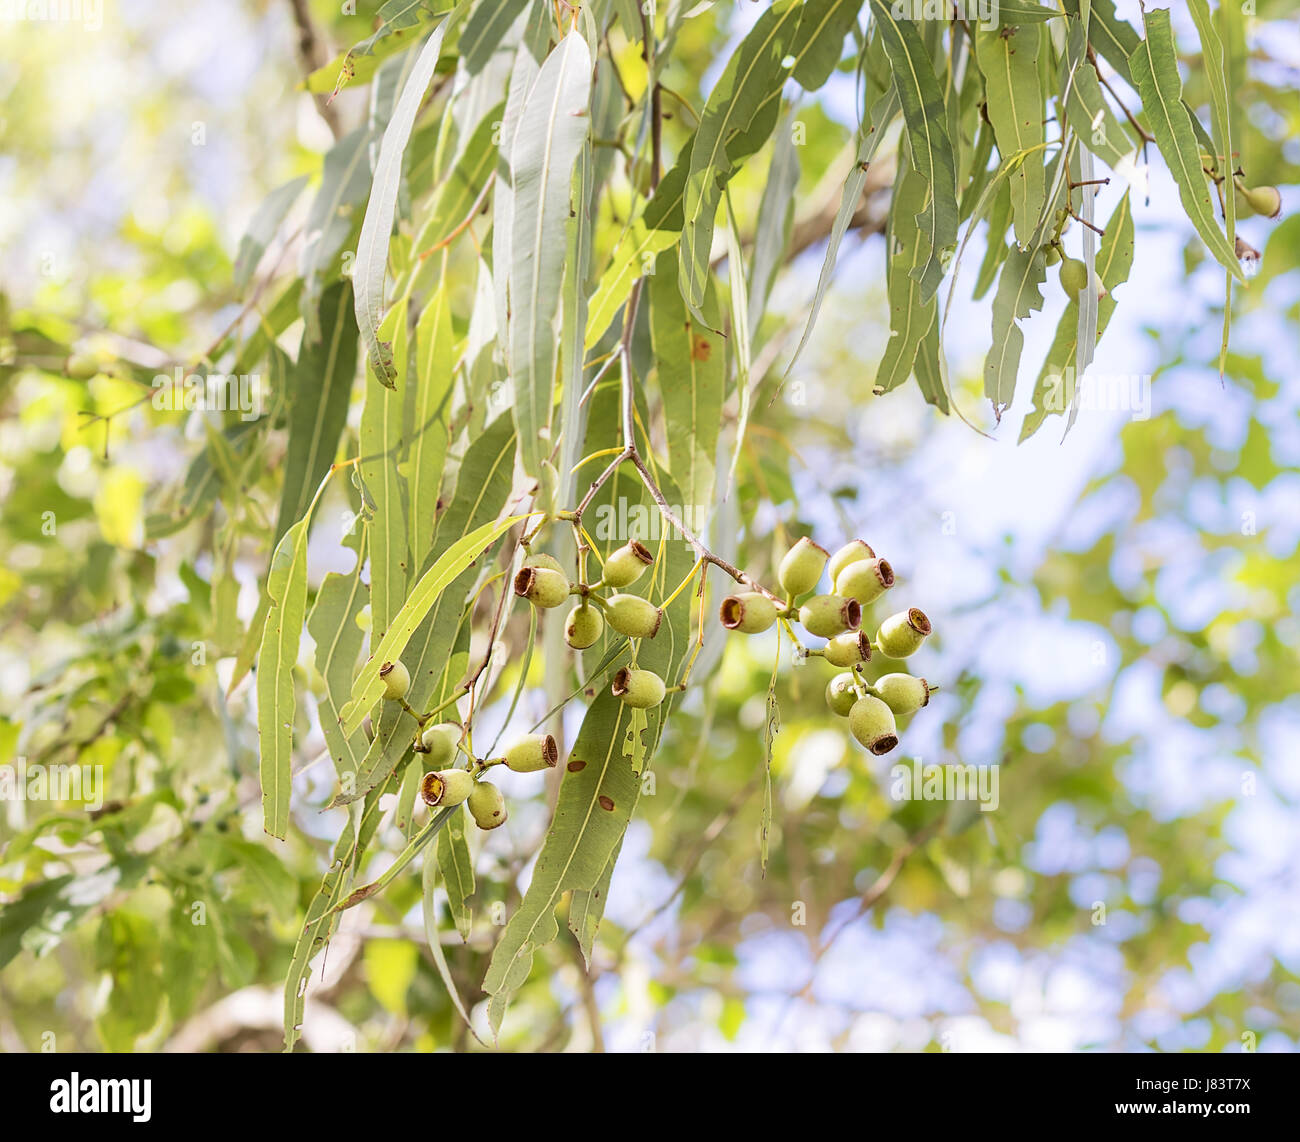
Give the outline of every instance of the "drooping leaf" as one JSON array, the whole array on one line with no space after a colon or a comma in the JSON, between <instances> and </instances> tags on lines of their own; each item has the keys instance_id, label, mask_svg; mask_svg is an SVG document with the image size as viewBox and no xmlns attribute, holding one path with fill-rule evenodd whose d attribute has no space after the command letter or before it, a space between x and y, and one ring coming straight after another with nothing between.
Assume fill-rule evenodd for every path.
<instances>
[{"instance_id":1,"label":"drooping leaf","mask_svg":"<svg viewBox=\"0 0 1300 1142\"><path fill-rule=\"evenodd\" d=\"M659 257L657 272L649 280L650 317L657 377L664 408L669 464L688 504L700 508L712 503L715 480L714 466L726 384L724 340L714 332L721 320L712 288L706 293L703 305L705 326L697 324L685 309L678 286L676 257L669 251Z\"/></svg>"},{"instance_id":2,"label":"drooping leaf","mask_svg":"<svg viewBox=\"0 0 1300 1142\"><path fill-rule=\"evenodd\" d=\"M474 868L466 836L464 814L457 814L438 835L436 856L447 893L451 915L462 940L468 941L472 926L472 910L467 901L475 893L475 879Z\"/></svg>"},{"instance_id":3,"label":"drooping leaf","mask_svg":"<svg viewBox=\"0 0 1300 1142\"><path fill-rule=\"evenodd\" d=\"M694 139L683 194L683 225L679 256L679 279L683 295L691 307L698 308L703 302L708 274L715 219L723 188L735 171L736 158L727 147L733 136L746 131L760 114L769 118L764 136L772 130L778 105L772 96L779 93L790 73L802 6L794 0L778 0L762 13L731 57L706 101Z\"/></svg>"},{"instance_id":4,"label":"drooping leaf","mask_svg":"<svg viewBox=\"0 0 1300 1142\"><path fill-rule=\"evenodd\" d=\"M370 196L358 241L353 276L357 323L367 350L370 366L382 384L389 389L396 388L397 374L391 342L380 340L380 327L384 313L384 285L387 266L389 242L401 179L402 162L416 116L432 78L449 22L445 20L435 30L422 48L414 67L404 85L383 135Z\"/></svg>"},{"instance_id":5,"label":"drooping leaf","mask_svg":"<svg viewBox=\"0 0 1300 1142\"><path fill-rule=\"evenodd\" d=\"M1193 117L1182 101L1182 86L1168 9L1156 9L1143 12L1146 36L1133 51L1130 61L1134 82L1141 96L1151 131L1177 185L1184 210L1211 252L1230 274L1244 282L1245 278L1234 250L1218 223L1207 177L1203 168L1202 151L1193 127Z\"/></svg>"},{"instance_id":6,"label":"drooping leaf","mask_svg":"<svg viewBox=\"0 0 1300 1142\"><path fill-rule=\"evenodd\" d=\"M409 450L405 468L408 498L409 547L413 567L421 565L430 548L437 521L437 507L450 431L449 404L456 365L449 295L444 285L440 284L427 304L418 322L416 334L416 381L408 400Z\"/></svg>"},{"instance_id":7,"label":"drooping leaf","mask_svg":"<svg viewBox=\"0 0 1300 1142\"><path fill-rule=\"evenodd\" d=\"M427 942L440 978L455 1009L467 1026L472 1027L470 1018L450 972L437 927L437 915L435 893L440 864L434 849L426 849L422 869L422 902L423 920ZM455 815L462 819L465 813L461 812ZM439 837L446 833L445 827Z\"/></svg>"},{"instance_id":8,"label":"drooping leaf","mask_svg":"<svg viewBox=\"0 0 1300 1142\"><path fill-rule=\"evenodd\" d=\"M1024 335L1018 323L1034 310L1041 309L1044 299L1040 289L1046 277L1045 256L1042 250L1023 251L1011 248L1003 265L993 304L992 345L984 364L984 389L998 419L1012 401L1024 342Z\"/></svg>"},{"instance_id":9,"label":"drooping leaf","mask_svg":"<svg viewBox=\"0 0 1300 1142\"><path fill-rule=\"evenodd\" d=\"M571 31L545 60L522 111L510 158L513 201L510 277L510 360L514 394L513 409L524 471L536 478L548 453L555 381L557 334L573 171L588 130L588 106L593 66L585 38Z\"/></svg>"},{"instance_id":10,"label":"drooping leaf","mask_svg":"<svg viewBox=\"0 0 1300 1142\"><path fill-rule=\"evenodd\" d=\"M976 30L975 45L979 67L985 78L988 116L992 123L998 148L1004 160L1016 155L1024 156L1009 181L1009 185L1016 240L1023 249L1029 244L1046 195L1042 149L1045 139L1043 116L1044 99L1039 58L1043 35L1039 25L1005 26L1000 30Z\"/></svg>"},{"instance_id":11,"label":"drooping leaf","mask_svg":"<svg viewBox=\"0 0 1300 1142\"><path fill-rule=\"evenodd\" d=\"M925 260L912 272L922 287L922 299L933 298L945 273L945 253L957 243L958 209L956 198L956 166L952 144L947 131L944 95L922 38L911 20L897 18L885 0L871 0L871 7L893 65L894 83L907 127L913 165L929 188L925 206L917 215L917 223L928 250Z\"/></svg>"},{"instance_id":12,"label":"drooping leaf","mask_svg":"<svg viewBox=\"0 0 1300 1142\"><path fill-rule=\"evenodd\" d=\"M357 331L353 314L350 284L341 280L325 292L321 304L321 340L309 343L305 336L290 375L289 440L277 523L276 542L303 513L315 490L331 467L346 420L356 370Z\"/></svg>"},{"instance_id":13,"label":"drooping leaf","mask_svg":"<svg viewBox=\"0 0 1300 1142\"><path fill-rule=\"evenodd\" d=\"M325 691L318 703L319 720L325 741L340 776L356 771L367 750L367 740L362 730L346 735L338 721L339 709L348 697L354 669L365 638L356 620L369 599L361 575L364 543L357 545L357 563L348 574L329 573L323 580L307 620L307 628L316 645L316 665L325 683Z\"/></svg>"},{"instance_id":14,"label":"drooping leaf","mask_svg":"<svg viewBox=\"0 0 1300 1142\"><path fill-rule=\"evenodd\" d=\"M1033 396L1033 407L1026 415L1019 438L1022 442L1034 433L1048 415L1061 415L1074 406L1077 390L1077 377L1074 371L1078 342L1078 303L1073 299L1067 306L1037 379ZM1116 305L1114 290L1127 281L1134 255L1134 225L1129 196L1126 192L1107 222L1095 263L1095 272L1109 294L1099 301L1096 328L1098 340L1104 332Z\"/></svg>"},{"instance_id":15,"label":"drooping leaf","mask_svg":"<svg viewBox=\"0 0 1300 1142\"><path fill-rule=\"evenodd\" d=\"M890 331L883 358L876 372L874 387L888 392L904 383L911 374L918 348L932 326L937 323L938 299L923 300L921 285L911 273L928 255L926 238L920 231L910 205L925 193L926 183L920 173L903 164L896 186L890 238L890 271L887 288L889 301Z\"/></svg>"},{"instance_id":16,"label":"drooping leaf","mask_svg":"<svg viewBox=\"0 0 1300 1142\"><path fill-rule=\"evenodd\" d=\"M373 507L369 521L370 579L372 624L375 638L383 637L404 598L411 575L404 483L398 469L405 443L405 393L367 385L366 402L362 412L359 433L361 455L357 470L365 495ZM394 377L405 379L408 365L407 298L402 298L389 312L383 325L389 347L388 358Z\"/></svg>"},{"instance_id":17,"label":"drooping leaf","mask_svg":"<svg viewBox=\"0 0 1300 1142\"><path fill-rule=\"evenodd\" d=\"M296 694L293 677L306 610L307 582L306 550L310 516L305 516L292 526L277 545L268 575L267 592L270 604L257 661L258 728L260 747L260 774L265 832L281 840L287 836L290 804L293 733L296 710Z\"/></svg>"}]
</instances>

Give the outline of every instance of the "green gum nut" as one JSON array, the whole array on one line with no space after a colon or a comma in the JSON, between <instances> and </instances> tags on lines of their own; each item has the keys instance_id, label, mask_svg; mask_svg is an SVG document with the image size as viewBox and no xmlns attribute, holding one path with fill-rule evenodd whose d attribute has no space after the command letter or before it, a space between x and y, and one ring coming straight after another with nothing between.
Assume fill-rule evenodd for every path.
<instances>
[{"instance_id":1,"label":"green gum nut","mask_svg":"<svg viewBox=\"0 0 1300 1142\"><path fill-rule=\"evenodd\" d=\"M800 608L799 615L800 622L808 632L818 637L830 639L859 627L861 619L861 608L857 600L836 595L822 595L811 598Z\"/></svg>"},{"instance_id":2,"label":"green gum nut","mask_svg":"<svg viewBox=\"0 0 1300 1142\"><path fill-rule=\"evenodd\" d=\"M468 809L477 826L484 830L495 829L506 822L508 815L503 795L497 787L486 781L473 783L473 788L468 795Z\"/></svg>"},{"instance_id":3,"label":"green gum nut","mask_svg":"<svg viewBox=\"0 0 1300 1142\"><path fill-rule=\"evenodd\" d=\"M873 602L894 585L896 576L887 560L874 558L855 562L842 569L834 582L834 594L855 599L864 606Z\"/></svg>"},{"instance_id":4,"label":"green gum nut","mask_svg":"<svg viewBox=\"0 0 1300 1142\"><path fill-rule=\"evenodd\" d=\"M565 633L567 644L574 649L586 649L595 644L601 637L604 627L604 621L598 611L588 603L582 602L569 613L566 622Z\"/></svg>"},{"instance_id":5,"label":"green gum nut","mask_svg":"<svg viewBox=\"0 0 1300 1142\"><path fill-rule=\"evenodd\" d=\"M618 671L614 677L611 688L612 693L628 706L642 709L655 707L662 703L666 691L664 681L655 672L625 667Z\"/></svg>"},{"instance_id":6,"label":"green gum nut","mask_svg":"<svg viewBox=\"0 0 1300 1142\"><path fill-rule=\"evenodd\" d=\"M525 565L557 571L563 574L565 570L558 560L549 554L541 553L531 554L526 558Z\"/></svg>"},{"instance_id":7,"label":"green gum nut","mask_svg":"<svg viewBox=\"0 0 1300 1142\"><path fill-rule=\"evenodd\" d=\"M907 658L919 649L927 636L933 631L928 616L915 607L906 611L897 613L886 618L879 627L875 643L877 650L886 657L897 659Z\"/></svg>"},{"instance_id":8,"label":"green gum nut","mask_svg":"<svg viewBox=\"0 0 1300 1142\"><path fill-rule=\"evenodd\" d=\"M1088 271L1085 263L1078 259L1070 258L1065 258L1062 262L1059 274L1060 284L1067 295L1072 298L1077 298L1088 282Z\"/></svg>"},{"instance_id":9,"label":"green gum nut","mask_svg":"<svg viewBox=\"0 0 1300 1142\"><path fill-rule=\"evenodd\" d=\"M520 773L529 773L555 767L558 761L558 748L555 738L548 734L533 734L525 737L516 742L507 750L505 765L513 771Z\"/></svg>"},{"instance_id":10,"label":"green gum nut","mask_svg":"<svg viewBox=\"0 0 1300 1142\"><path fill-rule=\"evenodd\" d=\"M1059 245L1052 244L1047 247L1045 258L1046 265L1050 266L1055 264L1061 260L1062 256Z\"/></svg>"},{"instance_id":11,"label":"green gum nut","mask_svg":"<svg viewBox=\"0 0 1300 1142\"><path fill-rule=\"evenodd\" d=\"M898 745L897 729L894 714L884 701L869 695L856 701L848 713L850 730L857 741L877 756L887 753Z\"/></svg>"},{"instance_id":12,"label":"green gum nut","mask_svg":"<svg viewBox=\"0 0 1300 1142\"><path fill-rule=\"evenodd\" d=\"M429 806L446 808L458 806L472 796L475 785L473 778L467 770L457 769L448 769L426 773L423 777L420 788L421 797Z\"/></svg>"},{"instance_id":13,"label":"green gum nut","mask_svg":"<svg viewBox=\"0 0 1300 1142\"><path fill-rule=\"evenodd\" d=\"M569 598L569 583L563 572L547 567L529 565L521 568L514 580L513 588L516 595L526 599L532 605L543 608L553 608L561 605Z\"/></svg>"},{"instance_id":14,"label":"green gum nut","mask_svg":"<svg viewBox=\"0 0 1300 1142\"><path fill-rule=\"evenodd\" d=\"M662 620L662 611L648 600L636 595L616 594L607 599L605 611L606 622L617 632L631 638L654 638L658 631Z\"/></svg>"},{"instance_id":15,"label":"green gum nut","mask_svg":"<svg viewBox=\"0 0 1300 1142\"><path fill-rule=\"evenodd\" d=\"M864 541L860 539L854 539L840 548L831 556L827 566L827 570L832 582L837 578L842 570L851 564L863 560L870 560L875 558L874 550Z\"/></svg>"},{"instance_id":16,"label":"green gum nut","mask_svg":"<svg viewBox=\"0 0 1300 1142\"><path fill-rule=\"evenodd\" d=\"M928 704L930 691L926 680L902 673L893 673L882 676L871 687L873 693L884 702L896 716L905 716L913 713Z\"/></svg>"},{"instance_id":17,"label":"green gum nut","mask_svg":"<svg viewBox=\"0 0 1300 1142\"><path fill-rule=\"evenodd\" d=\"M410 682L409 672L402 662L385 662L380 668L379 675L384 684L384 697L389 700L398 700L403 699L409 690Z\"/></svg>"},{"instance_id":18,"label":"green gum nut","mask_svg":"<svg viewBox=\"0 0 1300 1142\"><path fill-rule=\"evenodd\" d=\"M726 629L748 634L760 633L770 628L777 620L777 609L772 600L758 592L744 592L723 598L719 613L720 621Z\"/></svg>"},{"instance_id":19,"label":"green gum nut","mask_svg":"<svg viewBox=\"0 0 1300 1142\"><path fill-rule=\"evenodd\" d=\"M804 594L816 587L829 558L829 553L806 536L798 540L781 561L778 571L778 578L783 590L792 597Z\"/></svg>"},{"instance_id":20,"label":"green gum nut","mask_svg":"<svg viewBox=\"0 0 1300 1142\"><path fill-rule=\"evenodd\" d=\"M839 635L829 641L824 650L824 657L831 665L842 668L851 667L861 662L869 661L872 653L871 642L865 632L859 630Z\"/></svg>"},{"instance_id":21,"label":"green gum nut","mask_svg":"<svg viewBox=\"0 0 1300 1142\"><path fill-rule=\"evenodd\" d=\"M647 568L654 563L654 555L642 544L635 539L612 553L605 562L602 578L603 583L615 589L620 589L629 586L638 580Z\"/></svg>"},{"instance_id":22,"label":"green gum nut","mask_svg":"<svg viewBox=\"0 0 1300 1142\"><path fill-rule=\"evenodd\" d=\"M1252 188L1239 187L1238 192L1251 211L1257 215L1273 219L1277 218L1281 214L1282 200L1281 195L1277 187L1268 185Z\"/></svg>"},{"instance_id":23,"label":"green gum nut","mask_svg":"<svg viewBox=\"0 0 1300 1142\"><path fill-rule=\"evenodd\" d=\"M451 762L456 753L462 732L461 727L453 723L442 723L427 726L422 732L420 738L420 752L429 755L429 762L434 769L441 769Z\"/></svg>"},{"instance_id":24,"label":"green gum nut","mask_svg":"<svg viewBox=\"0 0 1300 1142\"><path fill-rule=\"evenodd\" d=\"M827 705L834 714L841 717L847 717L858 698L855 688L854 675L850 672L844 672L833 677L827 685L825 695Z\"/></svg>"}]
</instances>

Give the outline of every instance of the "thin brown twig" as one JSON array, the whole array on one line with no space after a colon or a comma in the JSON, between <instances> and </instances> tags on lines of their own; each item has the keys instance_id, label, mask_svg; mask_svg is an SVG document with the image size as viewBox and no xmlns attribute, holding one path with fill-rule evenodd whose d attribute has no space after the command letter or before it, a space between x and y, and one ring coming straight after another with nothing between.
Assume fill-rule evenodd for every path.
<instances>
[{"instance_id":1,"label":"thin brown twig","mask_svg":"<svg viewBox=\"0 0 1300 1142\"><path fill-rule=\"evenodd\" d=\"M298 36L298 52L306 78L328 62L327 55L316 29L307 0L290 0ZM335 139L341 138L344 132L337 108L332 105L324 94L315 94L313 98L318 111L328 126Z\"/></svg>"}]
</instances>

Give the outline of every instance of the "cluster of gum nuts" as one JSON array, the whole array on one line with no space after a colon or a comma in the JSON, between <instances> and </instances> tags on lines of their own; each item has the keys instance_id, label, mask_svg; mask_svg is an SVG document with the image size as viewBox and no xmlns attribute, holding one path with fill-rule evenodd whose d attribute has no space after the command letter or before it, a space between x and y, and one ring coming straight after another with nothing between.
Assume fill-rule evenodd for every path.
<instances>
[{"instance_id":1,"label":"cluster of gum nuts","mask_svg":"<svg viewBox=\"0 0 1300 1142\"><path fill-rule=\"evenodd\" d=\"M655 637L662 621L662 611L643 597L630 594L600 594L602 587L619 591L635 582L655 562L652 553L636 540L611 553L605 563L601 580L592 585L570 583L557 560L544 554L532 555L513 580L514 593L536 607L548 609L563 605L572 594L580 597L565 624L566 642L575 649L588 649L600 639L606 625L633 640ZM463 727L454 722L431 723L422 727L413 746L434 767L421 779L421 798L432 808L453 808L465 803L476 824L485 831L502 825L509 815L499 788L481 778L487 769L501 763L514 772L529 773L555 767L559 761L556 739L548 734L530 734L516 741L502 757L477 760L466 750ZM665 682L655 672L637 668L634 663L615 672L611 691L627 705L641 709L660 705L666 694ZM409 671L400 661L383 663L380 672L386 699L404 704L410 683ZM458 751L467 753L471 768L452 767Z\"/></svg>"},{"instance_id":2,"label":"cluster of gum nuts","mask_svg":"<svg viewBox=\"0 0 1300 1142\"><path fill-rule=\"evenodd\" d=\"M868 684L861 672L874 653L896 661L913 656L933 629L925 613L914 607L891 615L880 622L874 641L860 629L863 609L879 600L895 583L894 569L861 539L851 541L832 555L805 536L790 549L779 566L778 579L788 598L784 606L766 593L754 591L730 595L721 602L720 619L726 629L751 634L764 632L781 619L797 619L809 634L828 640L824 647L808 651L842 670L826 687L826 703L835 715L847 717L853 737L874 755L886 754L898 745L897 717L909 716L927 704L934 689L923 679L904 673L889 673ZM829 571L833 593L808 597L800 605L796 601L816 589L824 571Z\"/></svg>"},{"instance_id":3,"label":"cluster of gum nuts","mask_svg":"<svg viewBox=\"0 0 1300 1142\"><path fill-rule=\"evenodd\" d=\"M560 607L576 594L578 601L565 619L566 644L577 650L589 649L600 639L606 626L634 641L632 662L614 673L610 690L627 706L644 709L660 706L668 692L664 681L656 672L636 666L636 648L640 639L656 637L663 619L662 610L642 596L620 592L635 583L654 563L654 555L639 541L633 540L611 553L604 563L600 580L593 584L571 583L557 560L544 554L532 555L514 578L513 591L535 607L546 609Z\"/></svg>"},{"instance_id":4,"label":"cluster of gum nuts","mask_svg":"<svg viewBox=\"0 0 1300 1142\"><path fill-rule=\"evenodd\" d=\"M555 767L559 761L556 739L548 734L528 734L509 747L504 756L479 760L474 758L465 744L463 727L455 722L435 723L430 719L418 732L413 747L433 768L423 776L420 787L421 798L432 808L454 808L464 803L476 825L483 830L495 829L506 822L508 815L503 795L497 786L481 778L494 765L504 765L516 773L531 773ZM389 662L380 667L380 676L385 688L384 698L404 705L410 682L409 672L402 662ZM453 767L458 752L465 752L469 760L469 768Z\"/></svg>"}]
</instances>

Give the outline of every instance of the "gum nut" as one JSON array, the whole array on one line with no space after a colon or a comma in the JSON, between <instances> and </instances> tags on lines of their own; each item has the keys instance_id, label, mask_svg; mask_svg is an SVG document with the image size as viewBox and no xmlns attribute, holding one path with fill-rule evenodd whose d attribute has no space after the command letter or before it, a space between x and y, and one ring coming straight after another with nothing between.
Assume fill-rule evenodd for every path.
<instances>
[{"instance_id":1,"label":"gum nut","mask_svg":"<svg viewBox=\"0 0 1300 1142\"><path fill-rule=\"evenodd\" d=\"M826 690L826 702L831 711L838 716L847 717L858 698L854 684L854 675L849 672L844 672L833 677L827 685Z\"/></svg>"},{"instance_id":2,"label":"gum nut","mask_svg":"<svg viewBox=\"0 0 1300 1142\"><path fill-rule=\"evenodd\" d=\"M503 795L497 787L486 781L476 782L468 797L468 809L477 826L484 830L494 829L505 823L508 816Z\"/></svg>"},{"instance_id":3,"label":"gum nut","mask_svg":"<svg viewBox=\"0 0 1300 1142\"><path fill-rule=\"evenodd\" d=\"M525 566L516 575L513 587L515 594L528 600L530 604L543 608L553 608L561 605L569 598L569 583L563 573L550 568L543 567Z\"/></svg>"},{"instance_id":4,"label":"gum nut","mask_svg":"<svg viewBox=\"0 0 1300 1142\"><path fill-rule=\"evenodd\" d=\"M558 761L558 750L556 739L548 734L533 734L522 738L509 747L506 754L506 766L514 772L529 773L555 767Z\"/></svg>"},{"instance_id":5,"label":"gum nut","mask_svg":"<svg viewBox=\"0 0 1300 1142\"><path fill-rule=\"evenodd\" d=\"M851 667L860 662L870 661L871 652L871 641L865 632L859 630L837 636L829 641L824 650L824 656L831 665L842 668Z\"/></svg>"},{"instance_id":6,"label":"gum nut","mask_svg":"<svg viewBox=\"0 0 1300 1142\"><path fill-rule=\"evenodd\" d=\"M853 563L863 560L870 560L875 558L874 550L864 541L860 539L854 539L840 548L831 556L827 566L828 574L833 582L843 569Z\"/></svg>"},{"instance_id":7,"label":"gum nut","mask_svg":"<svg viewBox=\"0 0 1300 1142\"><path fill-rule=\"evenodd\" d=\"M882 622L877 632L876 647L884 656L897 659L907 658L919 649L927 636L931 633L932 627L926 615L917 608L911 608L906 611L891 615Z\"/></svg>"},{"instance_id":8,"label":"gum nut","mask_svg":"<svg viewBox=\"0 0 1300 1142\"><path fill-rule=\"evenodd\" d=\"M429 755L429 762L433 769L443 769L455 756L462 732L461 727L453 723L441 723L427 726L422 732L420 740L424 752Z\"/></svg>"},{"instance_id":9,"label":"gum nut","mask_svg":"<svg viewBox=\"0 0 1300 1142\"><path fill-rule=\"evenodd\" d=\"M798 540L781 561L778 571L778 578L782 588L792 597L804 594L817 586L829 558L829 553L806 536Z\"/></svg>"},{"instance_id":10,"label":"gum nut","mask_svg":"<svg viewBox=\"0 0 1300 1142\"><path fill-rule=\"evenodd\" d=\"M565 635L567 644L574 649L586 649L595 644L601 637L604 627L604 621L596 608L585 602L575 607L566 618Z\"/></svg>"},{"instance_id":11,"label":"gum nut","mask_svg":"<svg viewBox=\"0 0 1300 1142\"><path fill-rule=\"evenodd\" d=\"M627 587L637 581L641 576L654 562L654 555L642 544L635 539L611 553L605 563L601 579L605 584L616 589Z\"/></svg>"},{"instance_id":12,"label":"gum nut","mask_svg":"<svg viewBox=\"0 0 1300 1142\"><path fill-rule=\"evenodd\" d=\"M473 778L467 770L457 769L446 769L438 771L426 773L421 782L420 790L422 798L428 806L447 808L459 805L471 796L475 785Z\"/></svg>"},{"instance_id":13,"label":"gum nut","mask_svg":"<svg viewBox=\"0 0 1300 1142\"><path fill-rule=\"evenodd\" d=\"M861 619L861 608L857 600L836 595L823 595L810 598L799 610L800 623L813 635L828 639L859 627Z\"/></svg>"},{"instance_id":14,"label":"gum nut","mask_svg":"<svg viewBox=\"0 0 1300 1142\"><path fill-rule=\"evenodd\" d=\"M385 662L380 669L379 675L384 684L384 697L389 700L399 700L404 698L409 689L410 683L409 672L402 662Z\"/></svg>"},{"instance_id":15,"label":"gum nut","mask_svg":"<svg viewBox=\"0 0 1300 1142\"><path fill-rule=\"evenodd\" d=\"M605 620L617 632L631 638L652 638L657 634L662 618L662 611L646 599L636 595L620 594L609 597L605 611Z\"/></svg>"},{"instance_id":16,"label":"gum nut","mask_svg":"<svg viewBox=\"0 0 1300 1142\"><path fill-rule=\"evenodd\" d=\"M1062 261L1059 273L1061 286L1068 296L1076 299L1088 283L1088 272L1085 263L1078 259L1067 258Z\"/></svg>"},{"instance_id":17,"label":"gum nut","mask_svg":"<svg viewBox=\"0 0 1300 1142\"><path fill-rule=\"evenodd\" d=\"M873 602L894 585L895 576L891 565L883 558L855 562L842 570L835 580L835 594L855 599L864 606Z\"/></svg>"},{"instance_id":18,"label":"gum nut","mask_svg":"<svg viewBox=\"0 0 1300 1142\"><path fill-rule=\"evenodd\" d=\"M721 623L727 629L749 634L760 633L770 628L777 620L777 609L772 600L758 592L744 592L723 598L719 613Z\"/></svg>"},{"instance_id":19,"label":"gum nut","mask_svg":"<svg viewBox=\"0 0 1300 1142\"><path fill-rule=\"evenodd\" d=\"M926 680L903 673L892 673L883 676L877 680L871 688L873 693L888 705L895 716L905 716L913 713L928 704L930 691Z\"/></svg>"},{"instance_id":20,"label":"gum nut","mask_svg":"<svg viewBox=\"0 0 1300 1142\"><path fill-rule=\"evenodd\" d=\"M652 671L624 667L617 672L612 682L611 691L627 705L634 708L653 708L662 703L666 691L664 681Z\"/></svg>"},{"instance_id":21,"label":"gum nut","mask_svg":"<svg viewBox=\"0 0 1300 1142\"><path fill-rule=\"evenodd\" d=\"M898 743L897 729L893 712L883 701L869 694L855 702L849 713L850 730L856 740L874 755L882 755L894 749Z\"/></svg>"}]
</instances>

